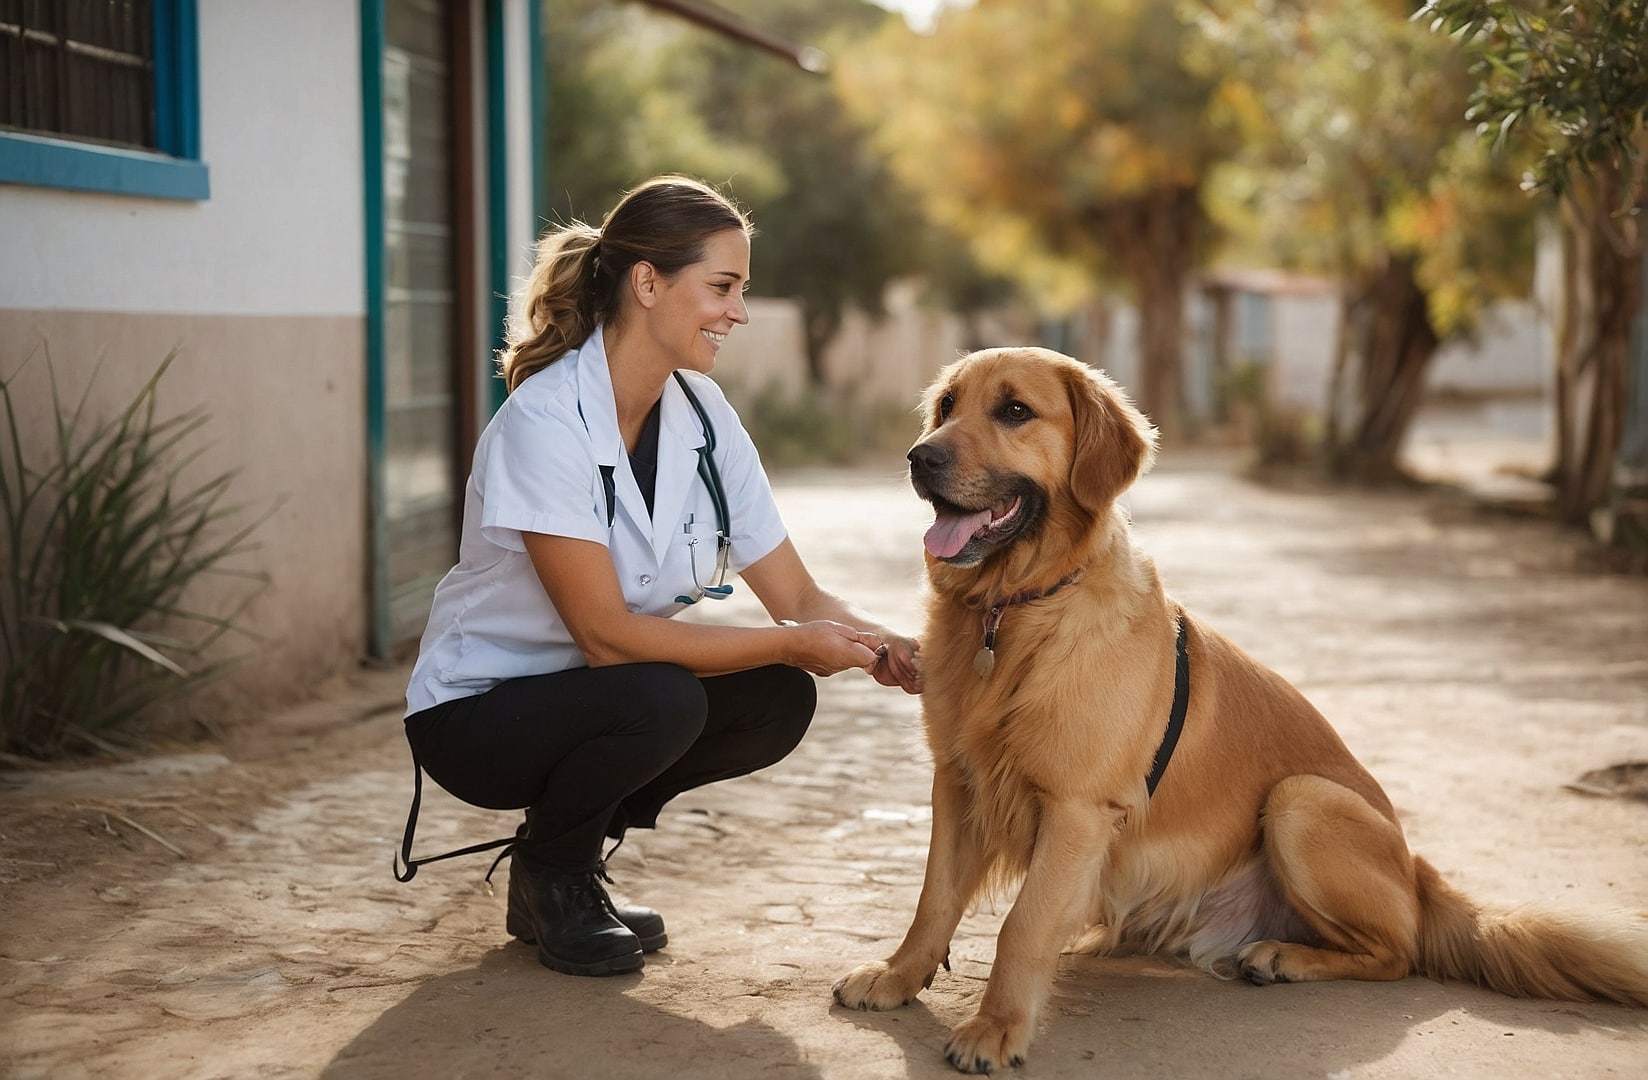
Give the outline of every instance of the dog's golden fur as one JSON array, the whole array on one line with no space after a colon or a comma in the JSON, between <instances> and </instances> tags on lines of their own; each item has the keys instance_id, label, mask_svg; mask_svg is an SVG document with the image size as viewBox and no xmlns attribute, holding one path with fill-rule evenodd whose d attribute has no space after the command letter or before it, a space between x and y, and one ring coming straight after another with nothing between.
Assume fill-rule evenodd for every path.
<instances>
[{"instance_id":1,"label":"dog's golden fur","mask_svg":"<svg viewBox=\"0 0 1648 1080\"><path fill-rule=\"evenodd\" d=\"M888 960L858 967L834 987L839 1003L863 1009L897 1008L930 984L966 906L993 884L1022 883L998 938L995 966L978 1013L955 1029L945 1053L954 1066L975 1073L1021 1062L1065 945L1097 952L1139 951L1182 956L1215 973L1265 983L1343 978L1396 979L1415 973L1479 983L1509 994L1648 1005L1648 940L1630 919L1614 924L1548 914L1483 912L1408 850L1391 801L1299 691L1169 600L1116 501L1153 459L1156 433L1109 378L1069 358L1038 349L998 349L973 354L944 369L925 397L925 433L910 454L916 489L957 524L929 546L930 609L925 636L923 718L934 762L932 838L923 888L908 936ZM1184 730L1154 796L1146 785L1174 698L1176 631L1183 619L1192 674ZM1069 585L1003 609L994 670L983 678L973 668L989 606L1042 593L1072 574Z\"/></svg>"}]
</instances>

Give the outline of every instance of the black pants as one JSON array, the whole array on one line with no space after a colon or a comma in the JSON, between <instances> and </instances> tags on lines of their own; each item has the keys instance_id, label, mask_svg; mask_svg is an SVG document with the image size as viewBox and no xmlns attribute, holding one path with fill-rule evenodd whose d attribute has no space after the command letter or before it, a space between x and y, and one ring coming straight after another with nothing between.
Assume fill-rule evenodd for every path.
<instances>
[{"instance_id":1,"label":"black pants","mask_svg":"<svg viewBox=\"0 0 1648 1080\"><path fill-rule=\"evenodd\" d=\"M621 837L626 827L653 828L664 804L685 790L752 772L781 760L800 743L816 708L816 687L809 673L780 664L701 680L675 664L647 663L589 668L509 680L480 695L445 702L406 718L406 733L416 760L436 783L460 800L488 809L526 809L527 825L521 850L540 865L561 870L586 870L598 860L603 836Z\"/></svg>"}]
</instances>

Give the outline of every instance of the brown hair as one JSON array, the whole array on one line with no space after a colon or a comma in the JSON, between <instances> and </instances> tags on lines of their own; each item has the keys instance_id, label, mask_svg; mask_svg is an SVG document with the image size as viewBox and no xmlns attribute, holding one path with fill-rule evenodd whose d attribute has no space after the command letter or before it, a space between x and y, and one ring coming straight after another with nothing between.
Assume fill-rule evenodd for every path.
<instances>
[{"instance_id":1,"label":"brown hair","mask_svg":"<svg viewBox=\"0 0 1648 1080\"><path fill-rule=\"evenodd\" d=\"M534 268L520 295L520 315L511 319L506 344L499 358L500 372L510 392L529 376L558 360L616 315L622 286L635 263L646 261L667 277L702 259L707 237L731 228L753 233L747 217L730 199L705 184L683 176L671 175L656 177L625 194L607 215L600 230L578 221L549 230L538 243Z\"/></svg>"}]
</instances>

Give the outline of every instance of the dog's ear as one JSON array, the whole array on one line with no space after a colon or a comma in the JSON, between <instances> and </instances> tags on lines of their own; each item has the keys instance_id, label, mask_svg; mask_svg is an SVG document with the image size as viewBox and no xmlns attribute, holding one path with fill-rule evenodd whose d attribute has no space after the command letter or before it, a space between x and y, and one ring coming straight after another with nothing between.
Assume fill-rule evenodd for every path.
<instances>
[{"instance_id":1,"label":"dog's ear","mask_svg":"<svg viewBox=\"0 0 1648 1080\"><path fill-rule=\"evenodd\" d=\"M938 413L938 402L947 387L949 369L946 368L927 386L922 395L918 408L921 420L921 436L930 435L941 423Z\"/></svg>"},{"instance_id":2,"label":"dog's ear","mask_svg":"<svg viewBox=\"0 0 1648 1080\"><path fill-rule=\"evenodd\" d=\"M1157 431L1115 382L1102 372L1074 362L1066 370L1074 423L1075 444L1070 475L1070 486L1077 503L1096 516L1104 512L1119 495L1133 484L1153 463L1157 446Z\"/></svg>"}]
</instances>

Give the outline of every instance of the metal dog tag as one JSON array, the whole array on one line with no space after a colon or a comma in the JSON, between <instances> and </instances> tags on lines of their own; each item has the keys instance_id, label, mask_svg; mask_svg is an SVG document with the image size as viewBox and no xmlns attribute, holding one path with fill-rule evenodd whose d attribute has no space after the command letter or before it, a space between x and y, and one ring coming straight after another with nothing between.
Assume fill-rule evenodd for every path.
<instances>
[{"instance_id":1,"label":"metal dog tag","mask_svg":"<svg viewBox=\"0 0 1648 1080\"><path fill-rule=\"evenodd\" d=\"M992 672L995 664L995 658L993 650L988 647L983 647L975 655L973 663L975 672L982 678L988 678Z\"/></svg>"}]
</instances>

